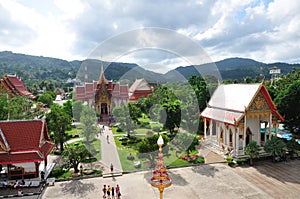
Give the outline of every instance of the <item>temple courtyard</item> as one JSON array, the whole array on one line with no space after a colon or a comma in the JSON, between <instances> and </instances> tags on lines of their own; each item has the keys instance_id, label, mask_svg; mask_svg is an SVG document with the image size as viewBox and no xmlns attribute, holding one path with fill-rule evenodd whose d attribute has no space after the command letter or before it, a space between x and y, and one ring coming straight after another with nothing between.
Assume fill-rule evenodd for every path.
<instances>
[{"instance_id":1,"label":"temple courtyard","mask_svg":"<svg viewBox=\"0 0 300 199\"><path fill-rule=\"evenodd\" d=\"M222 163L200 165L200 166L172 169L168 170L173 181L173 185L165 190L163 195L165 199L183 199L187 198L191 199L206 198L281 198L299 198L300 192L300 174L299 172L300 160L291 160L287 162L272 163L269 159L264 161L256 162L252 168L248 166L232 168ZM41 198L45 199L68 198L85 198L87 199L102 198L102 188L104 184L116 187L117 183L121 187L122 199L130 199L139 198L148 199L159 198L159 194L158 190L150 185L149 181L153 173L149 171L135 173L125 174L119 177L99 178L100 177L80 180L56 182L54 186L48 186L43 193Z\"/></svg>"}]
</instances>

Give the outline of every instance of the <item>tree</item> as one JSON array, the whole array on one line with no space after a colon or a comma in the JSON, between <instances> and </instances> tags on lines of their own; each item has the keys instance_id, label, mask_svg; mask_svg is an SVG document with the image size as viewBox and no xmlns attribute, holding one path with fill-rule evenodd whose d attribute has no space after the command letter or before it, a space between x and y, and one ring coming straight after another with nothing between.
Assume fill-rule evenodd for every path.
<instances>
[{"instance_id":1,"label":"tree","mask_svg":"<svg viewBox=\"0 0 300 199\"><path fill-rule=\"evenodd\" d=\"M139 155L138 153L139 158L146 158L149 160L150 164L150 168L153 168L155 165L155 159L158 154L158 148L157 141L159 137L159 135L157 134L155 135L144 138L141 142L140 141L137 145L137 149L139 153ZM169 139L166 135L162 135L164 142L163 148L165 148L165 147L169 141ZM163 152L166 152L166 150L163 150Z\"/></svg>"},{"instance_id":2,"label":"tree","mask_svg":"<svg viewBox=\"0 0 300 199\"><path fill-rule=\"evenodd\" d=\"M73 102L70 100L66 101L63 105L63 109L72 119L73 115L72 110Z\"/></svg>"},{"instance_id":3,"label":"tree","mask_svg":"<svg viewBox=\"0 0 300 199\"><path fill-rule=\"evenodd\" d=\"M173 140L174 141L172 141L175 145L176 146L182 150L184 150L189 157L190 152L196 149L196 147L199 143L199 141L195 135L189 133L185 133L179 132Z\"/></svg>"},{"instance_id":4,"label":"tree","mask_svg":"<svg viewBox=\"0 0 300 199\"><path fill-rule=\"evenodd\" d=\"M172 102L166 102L162 104L162 107L164 107L164 109L162 109L160 115L166 115L166 118L162 117L160 118L160 122L163 123L165 128L170 129L168 130L172 133L174 133L174 128L180 126L181 118L181 111L180 107L181 103L180 100L176 100Z\"/></svg>"},{"instance_id":5,"label":"tree","mask_svg":"<svg viewBox=\"0 0 300 199\"><path fill-rule=\"evenodd\" d=\"M270 140L267 140L265 144L264 149L266 152L271 154L273 158L273 161L275 161L275 158L278 157L282 157L284 156L287 149L286 148L286 143L285 145L284 141L277 137L273 136L272 136Z\"/></svg>"},{"instance_id":6,"label":"tree","mask_svg":"<svg viewBox=\"0 0 300 199\"><path fill-rule=\"evenodd\" d=\"M54 99L50 93L48 92L46 92L42 94L38 97L38 101L41 102L49 107L53 104Z\"/></svg>"},{"instance_id":7,"label":"tree","mask_svg":"<svg viewBox=\"0 0 300 199\"><path fill-rule=\"evenodd\" d=\"M79 101L74 101L73 104L72 113L73 111L73 116L76 121L80 121L80 118L83 107L84 106L82 101L78 100Z\"/></svg>"},{"instance_id":8,"label":"tree","mask_svg":"<svg viewBox=\"0 0 300 199\"><path fill-rule=\"evenodd\" d=\"M46 115L47 125L50 132L53 132L53 138L56 144L60 144L60 152L63 152L64 148L64 141L66 140L66 136L65 131L69 129L71 125L72 121L72 118L64 111L62 107L56 104L55 103L52 107L51 105L50 113L49 113Z\"/></svg>"},{"instance_id":9,"label":"tree","mask_svg":"<svg viewBox=\"0 0 300 199\"><path fill-rule=\"evenodd\" d=\"M88 157L90 156L90 154L89 152L83 144L76 144L78 143L74 144L66 145L65 150L62 154L62 156L64 159L66 163L68 169L70 168L74 168L74 172L77 173L79 172L78 165Z\"/></svg>"},{"instance_id":10,"label":"tree","mask_svg":"<svg viewBox=\"0 0 300 199\"><path fill-rule=\"evenodd\" d=\"M6 94L0 94L0 120L7 120L8 114L8 95Z\"/></svg>"},{"instance_id":11,"label":"tree","mask_svg":"<svg viewBox=\"0 0 300 199\"><path fill-rule=\"evenodd\" d=\"M289 130L296 136L300 136L300 80L298 80L287 86L287 88L276 97L276 101L278 104L278 108L280 112L284 115L285 115L285 119L284 123Z\"/></svg>"},{"instance_id":12,"label":"tree","mask_svg":"<svg viewBox=\"0 0 300 199\"><path fill-rule=\"evenodd\" d=\"M136 126L134 122L129 115L130 115L128 106L122 106L118 107L115 107L113 110L113 114L117 123L119 123L119 128L126 132L127 132L127 137L130 137L130 133L136 128Z\"/></svg>"},{"instance_id":13,"label":"tree","mask_svg":"<svg viewBox=\"0 0 300 199\"><path fill-rule=\"evenodd\" d=\"M28 115L26 113L29 111L32 104L32 100L31 102L26 96L15 96L12 98L8 98L7 105L7 111L8 119L10 120L15 119L13 120L22 119L27 119Z\"/></svg>"},{"instance_id":14,"label":"tree","mask_svg":"<svg viewBox=\"0 0 300 199\"><path fill-rule=\"evenodd\" d=\"M92 151L91 144L92 143L90 143L96 134L97 130L96 124L97 120L97 118L94 110L91 108L87 106L84 106L82 111L81 114L80 121L82 128L83 132L82 132L85 138L86 143L89 151Z\"/></svg>"},{"instance_id":15,"label":"tree","mask_svg":"<svg viewBox=\"0 0 300 199\"><path fill-rule=\"evenodd\" d=\"M251 141L245 148L244 153L245 151L245 154L250 156L250 164L252 167L253 163L253 159L259 156L259 145L257 145L256 141Z\"/></svg>"},{"instance_id":16,"label":"tree","mask_svg":"<svg viewBox=\"0 0 300 199\"><path fill-rule=\"evenodd\" d=\"M137 123L138 122L138 118L141 117L142 113L140 108L134 103L130 102L129 104L128 102L129 113L132 119L133 120Z\"/></svg>"}]
</instances>

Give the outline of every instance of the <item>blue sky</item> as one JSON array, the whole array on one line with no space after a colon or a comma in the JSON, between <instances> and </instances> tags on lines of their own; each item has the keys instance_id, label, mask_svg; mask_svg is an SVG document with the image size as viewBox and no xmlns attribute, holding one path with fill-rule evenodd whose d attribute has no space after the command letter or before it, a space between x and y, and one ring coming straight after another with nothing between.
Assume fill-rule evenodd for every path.
<instances>
[{"instance_id":1,"label":"blue sky","mask_svg":"<svg viewBox=\"0 0 300 199\"><path fill-rule=\"evenodd\" d=\"M216 61L231 57L245 57L268 63L277 62L299 63L300 41L300 2L295 0L225 0L188 0L184 1L176 0L155 1L139 0L130 0L126 1L118 0L42 0L0 0L0 51L6 50L25 54L38 55L60 58L68 60L85 59L102 43L125 32L137 29L151 27L164 28L185 36L198 44L206 53L211 60ZM116 61L133 62L143 65L166 66L166 70L179 65L188 65L184 60L167 52L146 49L139 52L132 52L120 57ZM159 38L162 43L171 38ZM126 40L121 47L126 48ZM176 43L181 41L172 41Z\"/></svg>"}]
</instances>

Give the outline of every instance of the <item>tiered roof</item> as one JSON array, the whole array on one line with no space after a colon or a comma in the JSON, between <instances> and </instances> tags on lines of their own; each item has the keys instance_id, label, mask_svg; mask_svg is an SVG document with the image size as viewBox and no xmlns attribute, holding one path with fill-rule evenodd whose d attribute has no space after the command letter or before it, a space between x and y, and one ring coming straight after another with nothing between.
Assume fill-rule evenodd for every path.
<instances>
[{"instance_id":1,"label":"tiered roof","mask_svg":"<svg viewBox=\"0 0 300 199\"><path fill-rule=\"evenodd\" d=\"M278 120L283 121L283 117L278 113L274 104L266 88L263 83L259 84L239 84L219 85L215 92L213 94L206 108L201 114L202 117L219 121L230 124L235 125L241 120L249 109L252 103L255 99L258 94L262 94L264 98L272 113Z\"/></svg>"},{"instance_id":2,"label":"tiered roof","mask_svg":"<svg viewBox=\"0 0 300 199\"><path fill-rule=\"evenodd\" d=\"M14 164L28 162L40 162L44 160L53 148L54 144L50 140L46 124L45 119L40 120L31 120L9 121L0 121L0 164Z\"/></svg>"},{"instance_id":3,"label":"tiered roof","mask_svg":"<svg viewBox=\"0 0 300 199\"><path fill-rule=\"evenodd\" d=\"M5 75L0 81L0 88L1 86L5 89L6 93L10 94L12 96L16 95L21 96L27 96L32 99L36 98L35 97L32 93L28 91L28 90L22 81L18 76L14 75Z\"/></svg>"}]
</instances>

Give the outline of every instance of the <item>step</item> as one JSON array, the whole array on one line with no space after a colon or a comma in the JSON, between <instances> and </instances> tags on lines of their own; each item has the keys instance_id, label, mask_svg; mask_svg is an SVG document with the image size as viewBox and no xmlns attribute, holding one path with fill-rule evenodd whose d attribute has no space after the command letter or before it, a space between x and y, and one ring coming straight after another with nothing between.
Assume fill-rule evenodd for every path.
<instances>
[{"instance_id":1,"label":"step","mask_svg":"<svg viewBox=\"0 0 300 199\"><path fill-rule=\"evenodd\" d=\"M110 173L103 173L102 177L104 178L115 177L121 176L124 174L121 172L117 172L119 173L112 173L114 174Z\"/></svg>"}]
</instances>

